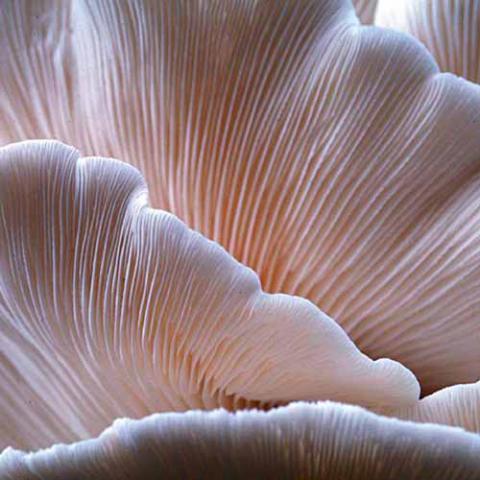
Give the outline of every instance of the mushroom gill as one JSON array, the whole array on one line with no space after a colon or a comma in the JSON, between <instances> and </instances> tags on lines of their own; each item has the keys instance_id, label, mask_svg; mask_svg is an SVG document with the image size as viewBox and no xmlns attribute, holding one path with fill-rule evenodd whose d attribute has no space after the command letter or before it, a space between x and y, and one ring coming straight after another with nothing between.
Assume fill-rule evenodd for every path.
<instances>
[{"instance_id":1,"label":"mushroom gill","mask_svg":"<svg viewBox=\"0 0 480 480\"><path fill-rule=\"evenodd\" d=\"M71 445L58 445L50 449L30 454L9 449L0 456L0 474L4 480L59 480L85 478L92 480L112 480L138 478L143 480L204 478L213 479L292 479L319 480L345 479L352 480L426 480L474 480L479 478L480 464L480 436L449 427L417 424L381 417L355 407L325 402L317 404L293 404L268 412L248 411L232 413L221 411L156 414L139 421L120 420L95 439Z\"/></svg>"},{"instance_id":2,"label":"mushroom gill","mask_svg":"<svg viewBox=\"0 0 480 480\"><path fill-rule=\"evenodd\" d=\"M442 71L454 73L476 83L480 83L480 1L476 0L379 0L374 24L393 28L411 34L423 43L432 54Z\"/></svg>"},{"instance_id":3,"label":"mushroom gill","mask_svg":"<svg viewBox=\"0 0 480 480\"><path fill-rule=\"evenodd\" d=\"M425 422L441 424L459 427L472 432L480 433L480 381L472 384L457 385L445 388L432 394L409 406L399 409L388 409L383 412L393 416L418 422Z\"/></svg>"},{"instance_id":4,"label":"mushroom gill","mask_svg":"<svg viewBox=\"0 0 480 480\"><path fill-rule=\"evenodd\" d=\"M219 246L192 231L170 213L148 208L145 183L137 170L119 161L99 158L81 158L77 150L54 141L28 141L0 148L0 368L3 377L0 383L0 448L10 445L29 449L49 446L54 443L92 438L117 418L126 416L138 418L154 412L222 407L233 408L276 405L294 400L333 399L375 408L408 406L418 398L419 388L414 375L401 365L388 359L373 361L361 354L340 327L308 301L286 295L262 293L256 273L235 261Z\"/></svg>"},{"instance_id":5,"label":"mushroom gill","mask_svg":"<svg viewBox=\"0 0 480 480\"><path fill-rule=\"evenodd\" d=\"M397 31L359 25L350 0L35 0L0 0L0 444L28 450L69 442L30 454L8 448L0 456L1 479L131 478L246 477L468 479L479 478L480 437L464 431L480 432L480 86L438 70L448 70L478 82L478 0L380 1L376 22L415 34L427 46ZM281 405L295 400L327 400L356 404L403 420L389 419L362 409L334 403ZM371 22L375 2L354 1L363 22ZM227 410L278 407L270 411L165 413L221 407ZM420 401L416 374L426 395Z\"/></svg>"},{"instance_id":6,"label":"mushroom gill","mask_svg":"<svg viewBox=\"0 0 480 480\"><path fill-rule=\"evenodd\" d=\"M480 374L479 319L480 309L480 153L480 87L440 72L432 57L413 39L390 30L360 26L348 0L140 1L81 0L65 3L45 0L38 2L7 2L0 23L2 66L0 106L0 141L45 137L58 138L77 146L85 153L119 158L139 168L149 185L152 205L174 213L193 229L216 241L238 260L257 271L266 291L298 295L310 300L342 326L363 352L374 358L389 357L401 362L416 374L426 395L448 385L478 381Z\"/></svg>"}]
</instances>

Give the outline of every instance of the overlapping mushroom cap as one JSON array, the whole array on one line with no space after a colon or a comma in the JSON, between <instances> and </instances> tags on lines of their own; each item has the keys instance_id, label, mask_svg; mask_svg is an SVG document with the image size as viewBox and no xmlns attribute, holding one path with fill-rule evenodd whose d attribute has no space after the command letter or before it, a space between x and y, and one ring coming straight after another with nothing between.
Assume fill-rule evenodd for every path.
<instances>
[{"instance_id":1,"label":"overlapping mushroom cap","mask_svg":"<svg viewBox=\"0 0 480 480\"><path fill-rule=\"evenodd\" d=\"M356 11L362 23L392 28L412 35L428 48L442 71L454 73L476 83L480 83L480 57L479 53L480 37L480 0L352 0Z\"/></svg>"},{"instance_id":2,"label":"overlapping mushroom cap","mask_svg":"<svg viewBox=\"0 0 480 480\"><path fill-rule=\"evenodd\" d=\"M145 177L152 206L171 212L259 274L264 293L256 276L216 245L194 233L172 215L147 207L145 186L137 170L113 160L79 158L77 151L59 143L37 142L6 146L0 153L0 289L2 408L8 421L0 435L21 448L95 436L118 416L138 417L157 411L197 408L271 406L299 399L331 399L360 404L395 416L479 429L478 409L464 410L464 405L478 405L479 383L443 390L416 403L419 385L408 370L392 360L371 360L360 353L340 327L372 358L391 357L415 372L425 394L453 384L477 381L480 375L480 239L477 232L480 226L480 86L442 73L422 45L397 32L360 26L348 1L110 1L3 1L0 19L0 144L32 138L54 138L78 146L83 155L113 156L136 166ZM28 468L29 458L6 452L0 464L5 468ZM457 435L474 456L479 450L474 436L446 429L445 435ZM417 473L434 464L428 454L417 466ZM413 424L398 423L407 435L417 435ZM457 478L468 478L466 471L458 467ZM412 448L425 449L426 442L414 443Z\"/></svg>"},{"instance_id":3,"label":"overlapping mushroom cap","mask_svg":"<svg viewBox=\"0 0 480 480\"><path fill-rule=\"evenodd\" d=\"M96 158L81 158L76 150L58 143L45 141L16 144L0 149L0 245L0 293L2 368L5 372L0 387L0 405L5 421L1 435L2 446L15 445L25 448L45 447L56 441L71 441L96 435L120 416L140 417L152 412L224 406L230 408L303 399L330 398L374 407L407 406L418 398L418 384L413 374L399 364L388 360L371 361L357 350L339 326L305 299L262 293L255 273L235 261L221 247L191 231L171 214L148 208L144 181L135 169L118 161ZM37 423L38 429L31 429L32 420Z\"/></svg>"},{"instance_id":4,"label":"overlapping mushroom cap","mask_svg":"<svg viewBox=\"0 0 480 480\"><path fill-rule=\"evenodd\" d=\"M134 478L149 480L168 478L248 479L252 478L273 479L310 479L321 480L344 479L397 480L401 478L412 480L431 478L438 480L473 480L479 478L480 464L480 436L449 427L417 424L381 417L351 406L323 402L318 404L293 404L267 413L254 411L230 413L224 411L157 414L138 421L124 420L118 421L98 438L68 446L61 445L33 454L27 454L9 449L4 454L4 479L11 480L86 478L93 480L111 480Z\"/></svg>"},{"instance_id":5,"label":"overlapping mushroom cap","mask_svg":"<svg viewBox=\"0 0 480 480\"><path fill-rule=\"evenodd\" d=\"M454 73L476 83L480 83L480 2L476 0L379 0L376 15L375 24L391 27L408 33L414 36L424 44L434 56L441 70Z\"/></svg>"},{"instance_id":6,"label":"overlapping mushroom cap","mask_svg":"<svg viewBox=\"0 0 480 480\"><path fill-rule=\"evenodd\" d=\"M3 141L25 137L56 137L80 147L81 151L123 159L141 169L149 186L153 206L171 211L191 227L224 246L236 259L256 270L266 291L287 293L306 297L337 321L367 355L397 359L415 372L426 393L451 384L478 380L480 366L478 315L480 311L479 198L478 175L480 171L480 87L442 74L421 46L397 33L359 26L348 1L253 2L77 2L59 9L50 0L39 20L30 10L36 5L13 2L10 14L21 27L14 32L4 24L2 42L16 55L5 54L1 86L6 91L0 107L5 113L0 135ZM25 113L18 108L32 96L42 99L40 106L29 100ZM44 58L56 61L45 66Z\"/></svg>"}]
</instances>

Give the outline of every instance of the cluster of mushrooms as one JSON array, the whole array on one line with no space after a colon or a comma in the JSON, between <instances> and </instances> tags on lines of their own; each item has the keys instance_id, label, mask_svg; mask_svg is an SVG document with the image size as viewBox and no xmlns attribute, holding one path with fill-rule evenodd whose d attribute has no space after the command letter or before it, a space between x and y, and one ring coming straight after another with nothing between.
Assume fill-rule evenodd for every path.
<instances>
[{"instance_id":1,"label":"cluster of mushrooms","mask_svg":"<svg viewBox=\"0 0 480 480\"><path fill-rule=\"evenodd\" d=\"M0 478L5 480L212 479L480 479L480 35L480 0L356 0L263 0L0 0Z\"/></svg>"}]
</instances>

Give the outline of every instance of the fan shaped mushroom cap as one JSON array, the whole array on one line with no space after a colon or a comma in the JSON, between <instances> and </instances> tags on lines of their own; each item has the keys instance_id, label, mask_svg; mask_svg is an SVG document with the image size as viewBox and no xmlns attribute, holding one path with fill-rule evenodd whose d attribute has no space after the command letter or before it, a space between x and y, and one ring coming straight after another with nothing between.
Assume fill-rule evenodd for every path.
<instances>
[{"instance_id":1,"label":"fan shaped mushroom cap","mask_svg":"<svg viewBox=\"0 0 480 480\"><path fill-rule=\"evenodd\" d=\"M411 34L423 43L433 55L442 71L452 72L476 83L480 83L480 0L379 0L375 20L376 25L390 27Z\"/></svg>"},{"instance_id":2,"label":"fan shaped mushroom cap","mask_svg":"<svg viewBox=\"0 0 480 480\"><path fill-rule=\"evenodd\" d=\"M47 450L29 454L8 448L0 457L0 476L6 480L62 480L73 478L86 478L96 480L139 478L143 480L204 478L213 479L244 479L248 478L321 480L342 479L396 480L400 479L421 480L432 478L436 480L471 480L479 478L480 464L480 437L456 428L433 425L425 425L385 418L355 407L325 402L315 405L298 403L267 412L250 411L231 413L221 410L210 412L166 413L154 415L138 421L120 420L95 439L71 445L57 445Z\"/></svg>"},{"instance_id":3,"label":"fan shaped mushroom cap","mask_svg":"<svg viewBox=\"0 0 480 480\"><path fill-rule=\"evenodd\" d=\"M172 0L127 2L82 0L60 3L44 0L39 7L36 2L7 2L0 20L0 48L2 59L0 110L0 141L31 137L56 137L72 143L86 153L118 157L140 168L149 186L153 206L173 212L190 226L224 246L235 258L258 272L265 290L307 297L342 326L359 347L373 357L391 357L403 363L419 377L425 394L455 383L478 381L480 366L478 319L480 311L480 152L480 87L442 73L424 47L401 33L359 25L351 4L347 0L223 1Z\"/></svg>"},{"instance_id":4,"label":"fan shaped mushroom cap","mask_svg":"<svg viewBox=\"0 0 480 480\"><path fill-rule=\"evenodd\" d=\"M396 362L385 359L373 361L361 354L340 327L311 303L300 298L262 293L257 275L230 257L221 247L194 232L169 213L151 209L147 204L145 183L136 168L112 159L81 158L75 149L53 141L30 141L3 147L0 151L0 340L2 382L0 386L0 444L36 448L56 442L87 438L97 434L119 416L140 417L153 412L224 406L230 408L280 403L298 399L335 399L373 407L409 405L419 397L419 385L411 372Z\"/></svg>"},{"instance_id":5,"label":"fan shaped mushroom cap","mask_svg":"<svg viewBox=\"0 0 480 480\"><path fill-rule=\"evenodd\" d=\"M411 420L418 422L427 422L461 427L469 431L480 433L480 381L473 384L457 385L440 390L422 399L409 407L385 412L396 417Z\"/></svg>"}]
</instances>

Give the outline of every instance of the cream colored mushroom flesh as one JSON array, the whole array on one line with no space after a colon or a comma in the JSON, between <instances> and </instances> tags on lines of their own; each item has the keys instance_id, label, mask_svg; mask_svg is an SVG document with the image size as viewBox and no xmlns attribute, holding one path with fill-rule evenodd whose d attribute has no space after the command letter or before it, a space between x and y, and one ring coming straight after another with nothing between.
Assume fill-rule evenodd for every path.
<instances>
[{"instance_id":1,"label":"cream colored mushroom flesh","mask_svg":"<svg viewBox=\"0 0 480 480\"><path fill-rule=\"evenodd\" d=\"M476 46L478 1L352 2L348 0L147 0L119 2L112 0L0 0L0 449L0 477L12 479L119 478L178 478L243 478L285 472L286 478L463 478L480 478L480 252L480 92ZM217 410L213 412L177 413L189 410Z\"/></svg>"}]
</instances>

